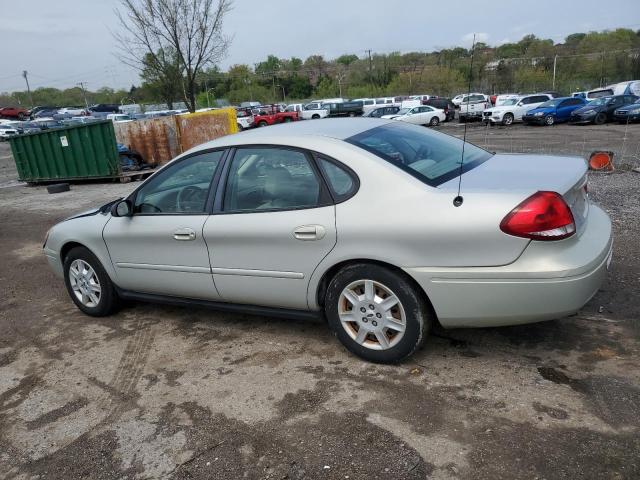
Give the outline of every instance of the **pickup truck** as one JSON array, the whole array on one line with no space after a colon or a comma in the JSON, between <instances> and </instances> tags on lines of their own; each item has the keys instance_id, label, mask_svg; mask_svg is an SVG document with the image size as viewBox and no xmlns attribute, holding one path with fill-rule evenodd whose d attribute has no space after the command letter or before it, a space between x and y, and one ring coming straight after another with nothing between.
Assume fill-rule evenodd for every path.
<instances>
[{"instance_id":1,"label":"pickup truck","mask_svg":"<svg viewBox=\"0 0 640 480\"><path fill-rule=\"evenodd\" d=\"M484 110L491 107L491 102L489 96L482 94L472 94L470 95L465 95L462 99L460 105L459 121L462 122L472 119L482 120Z\"/></svg>"},{"instance_id":2,"label":"pickup truck","mask_svg":"<svg viewBox=\"0 0 640 480\"><path fill-rule=\"evenodd\" d=\"M294 111L281 111L278 105L262 105L251 110L254 115L254 124L258 127L262 127L282 123L286 123L299 120L298 112Z\"/></svg>"},{"instance_id":3,"label":"pickup truck","mask_svg":"<svg viewBox=\"0 0 640 480\"><path fill-rule=\"evenodd\" d=\"M363 103L359 101L351 101L353 102L333 103L324 103L321 107L328 110L328 116L330 117L347 116L352 117L359 116L363 114Z\"/></svg>"},{"instance_id":4,"label":"pickup truck","mask_svg":"<svg viewBox=\"0 0 640 480\"><path fill-rule=\"evenodd\" d=\"M30 117L28 111L22 108L14 107L5 107L0 109L0 118L24 120Z\"/></svg>"},{"instance_id":5,"label":"pickup truck","mask_svg":"<svg viewBox=\"0 0 640 480\"><path fill-rule=\"evenodd\" d=\"M298 112L299 117L303 120L318 119L326 117L329 113L327 109L322 108L321 104L317 103L301 104L291 104L287 106L286 111L291 112Z\"/></svg>"}]
</instances>

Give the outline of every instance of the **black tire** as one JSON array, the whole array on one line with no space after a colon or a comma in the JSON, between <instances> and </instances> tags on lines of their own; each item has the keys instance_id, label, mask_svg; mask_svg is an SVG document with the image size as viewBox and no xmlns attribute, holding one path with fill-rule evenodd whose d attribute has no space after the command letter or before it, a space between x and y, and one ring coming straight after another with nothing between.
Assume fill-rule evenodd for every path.
<instances>
[{"instance_id":1,"label":"black tire","mask_svg":"<svg viewBox=\"0 0 640 480\"><path fill-rule=\"evenodd\" d=\"M258 127L264 127L268 125L266 121L263 120L258 123Z\"/></svg>"},{"instance_id":2,"label":"black tire","mask_svg":"<svg viewBox=\"0 0 640 480\"><path fill-rule=\"evenodd\" d=\"M289 117L285 117L283 120L283 123L289 123L293 120Z\"/></svg>"},{"instance_id":3,"label":"black tire","mask_svg":"<svg viewBox=\"0 0 640 480\"><path fill-rule=\"evenodd\" d=\"M107 316L116 311L120 304L120 300L114 286L105 270L95 255L85 247L75 247L69 251L64 260L63 266L65 286L72 300L81 311L89 316L100 317ZM99 301L96 306L92 307L83 304L77 297L72 288L70 281L70 267L74 260L82 260L91 266L99 280L101 289Z\"/></svg>"},{"instance_id":4,"label":"black tire","mask_svg":"<svg viewBox=\"0 0 640 480\"><path fill-rule=\"evenodd\" d=\"M313 114L311 118L314 119L320 119L320 115L318 114Z\"/></svg>"},{"instance_id":5,"label":"black tire","mask_svg":"<svg viewBox=\"0 0 640 480\"><path fill-rule=\"evenodd\" d=\"M429 332L432 322L430 309L411 281L404 276L379 265L362 263L347 266L340 270L332 279L327 288L324 301L325 314L331 329L346 348L356 355L368 361L379 363L396 363L410 356L422 346ZM374 350L358 343L350 336L340 320L338 312L340 297L344 289L350 284L360 280L372 280L381 284L390 289L399 299L406 316L406 328L404 334L394 346L384 350Z\"/></svg>"},{"instance_id":6,"label":"black tire","mask_svg":"<svg viewBox=\"0 0 640 480\"><path fill-rule=\"evenodd\" d=\"M47 188L48 193L51 194L66 192L70 190L70 185L67 183L58 183L60 184L56 184L48 185Z\"/></svg>"},{"instance_id":7,"label":"black tire","mask_svg":"<svg viewBox=\"0 0 640 480\"><path fill-rule=\"evenodd\" d=\"M544 120L545 125L550 126L554 125L555 121L553 115L547 115Z\"/></svg>"},{"instance_id":8,"label":"black tire","mask_svg":"<svg viewBox=\"0 0 640 480\"><path fill-rule=\"evenodd\" d=\"M594 123L597 125L601 125L605 123L606 123L607 118L605 113L599 112L594 119Z\"/></svg>"},{"instance_id":9,"label":"black tire","mask_svg":"<svg viewBox=\"0 0 640 480\"><path fill-rule=\"evenodd\" d=\"M438 126L440 122L438 117L435 116L430 120L429 125L433 127L434 126Z\"/></svg>"},{"instance_id":10,"label":"black tire","mask_svg":"<svg viewBox=\"0 0 640 480\"><path fill-rule=\"evenodd\" d=\"M502 125L508 126L509 125L513 124L514 118L513 114L509 113L506 113L503 117L502 121Z\"/></svg>"},{"instance_id":11,"label":"black tire","mask_svg":"<svg viewBox=\"0 0 640 480\"><path fill-rule=\"evenodd\" d=\"M356 115L356 113L354 112L349 112L348 116L351 117L355 117Z\"/></svg>"},{"instance_id":12,"label":"black tire","mask_svg":"<svg viewBox=\"0 0 640 480\"><path fill-rule=\"evenodd\" d=\"M241 124L237 123L238 131L243 131L244 129Z\"/></svg>"}]
</instances>

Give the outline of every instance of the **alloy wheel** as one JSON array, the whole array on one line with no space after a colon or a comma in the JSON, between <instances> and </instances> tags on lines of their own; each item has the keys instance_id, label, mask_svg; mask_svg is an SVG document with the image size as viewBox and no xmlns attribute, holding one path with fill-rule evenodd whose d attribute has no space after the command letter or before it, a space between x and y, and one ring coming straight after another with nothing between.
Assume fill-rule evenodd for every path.
<instances>
[{"instance_id":1,"label":"alloy wheel","mask_svg":"<svg viewBox=\"0 0 640 480\"><path fill-rule=\"evenodd\" d=\"M357 343L372 350L386 350L398 344L404 335L407 325L405 312L401 302L391 289L376 281L366 279L353 282L343 289L338 302L338 315L342 326L350 337Z\"/></svg>"},{"instance_id":2,"label":"alloy wheel","mask_svg":"<svg viewBox=\"0 0 640 480\"><path fill-rule=\"evenodd\" d=\"M98 306L101 296L101 284L95 271L86 261L79 259L75 259L71 264L69 268L69 281L73 292L78 300L85 306L91 308Z\"/></svg>"}]
</instances>

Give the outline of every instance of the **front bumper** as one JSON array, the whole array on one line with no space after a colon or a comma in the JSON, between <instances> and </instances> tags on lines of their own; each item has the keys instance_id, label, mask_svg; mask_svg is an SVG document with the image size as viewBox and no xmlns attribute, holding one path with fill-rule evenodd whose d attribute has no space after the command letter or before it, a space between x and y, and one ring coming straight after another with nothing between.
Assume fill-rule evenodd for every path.
<instances>
[{"instance_id":1,"label":"front bumper","mask_svg":"<svg viewBox=\"0 0 640 480\"><path fill-rule=\"evenodd\" d=\"M43 249L45 256L50 267L56 275L60 278L64 278L63 271L63 266L59 254L55 251L46 247L46 244Z\"/></svg>"},{"instance_id":2,"label":"front bumper","mask_svg":"<svg viewBox=\"0 0 640 480\"><path fill-rule=\"evenodd\" d=\"M587 303L598 290L605 278L612 254L612 236L611 223L607 214L595 205L591 205L586 228L580 236L554 242L531 242L520 257L514 262L508 265L493 267L435 268L427 267L405 268L404 270L420 284L430 299L440 322L445 328L503 326L529 323L560 318L574 313Z\"/></svg>"},{"instance_id":3,"label":"front bumper","mask_svg":"<svg viewBox=\"0 0 640 480\"><path fill-rule=\"evenodd\" d=\"M524 115L522 119L524 123L531 124L535 124L542 125L545 123L545 119L546 115L542 116L528 116Z\"/></svg>"},{"instance_id":4,"label":"front bumper","mask_svg":"<svg viewBox=\"0 0 640 480\"><path fill-rule=\"evenodd\" d=\"M569 123L575 123L573 124L582 123L593 123L597 114L593 114L583 115L577 114L579 115L572 114L569 119Z\"/></svg>"},{"instance_id":5,"label":"front bumper","mask_svg":"<svg viewBox=\"0 0 640 480\"><path fill-rule=\"evenodd\" d=\"M622 123L631 122L640 120L640 112L636 113L630 113L622 115L618 114L614 115L615 120Z\"/></svg>"}]
</instances>

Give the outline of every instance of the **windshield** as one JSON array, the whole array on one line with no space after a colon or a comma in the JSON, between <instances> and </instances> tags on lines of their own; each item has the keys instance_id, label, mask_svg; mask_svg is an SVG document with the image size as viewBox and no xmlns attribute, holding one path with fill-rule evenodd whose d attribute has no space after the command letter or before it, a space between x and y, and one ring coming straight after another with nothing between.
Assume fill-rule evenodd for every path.
<instances>
[{"instance_id":1,"label":"windshield","mask_svg":"<svg viewBox=\"0 0 640 480\"><path fill-rule=\"evenodd\" d=\"M402 108L396 113L399 115L403 115L407 113L412 109L410 108Z\"/></svg>"},{"instance_id":2,"label":"windshield","mask_svg":"<svg viewBox=\"0 0 640 480\"><path fill-rule=\"evenodd\" d=\"M602 97L597 99L596 99L589 102L588 106L594 107L592 106L600 106L608 104L612 99L607 97Z\"/></svg>"},{"instance_id":3,"label":"windshield","mask_svg":"<svg viewBox=\"0 0 640 480\"><path fill-rule=\"evenodd\" d=\"M346 140L348 142L366 150L393 164L427 184L435 187L459 175L460 165L464 144L464 159L462 173L470 170L490 158L493 154L467 142L466 144L455 137L404 122L395 122L368 130Z\"/></svg>"}]
</instances>

